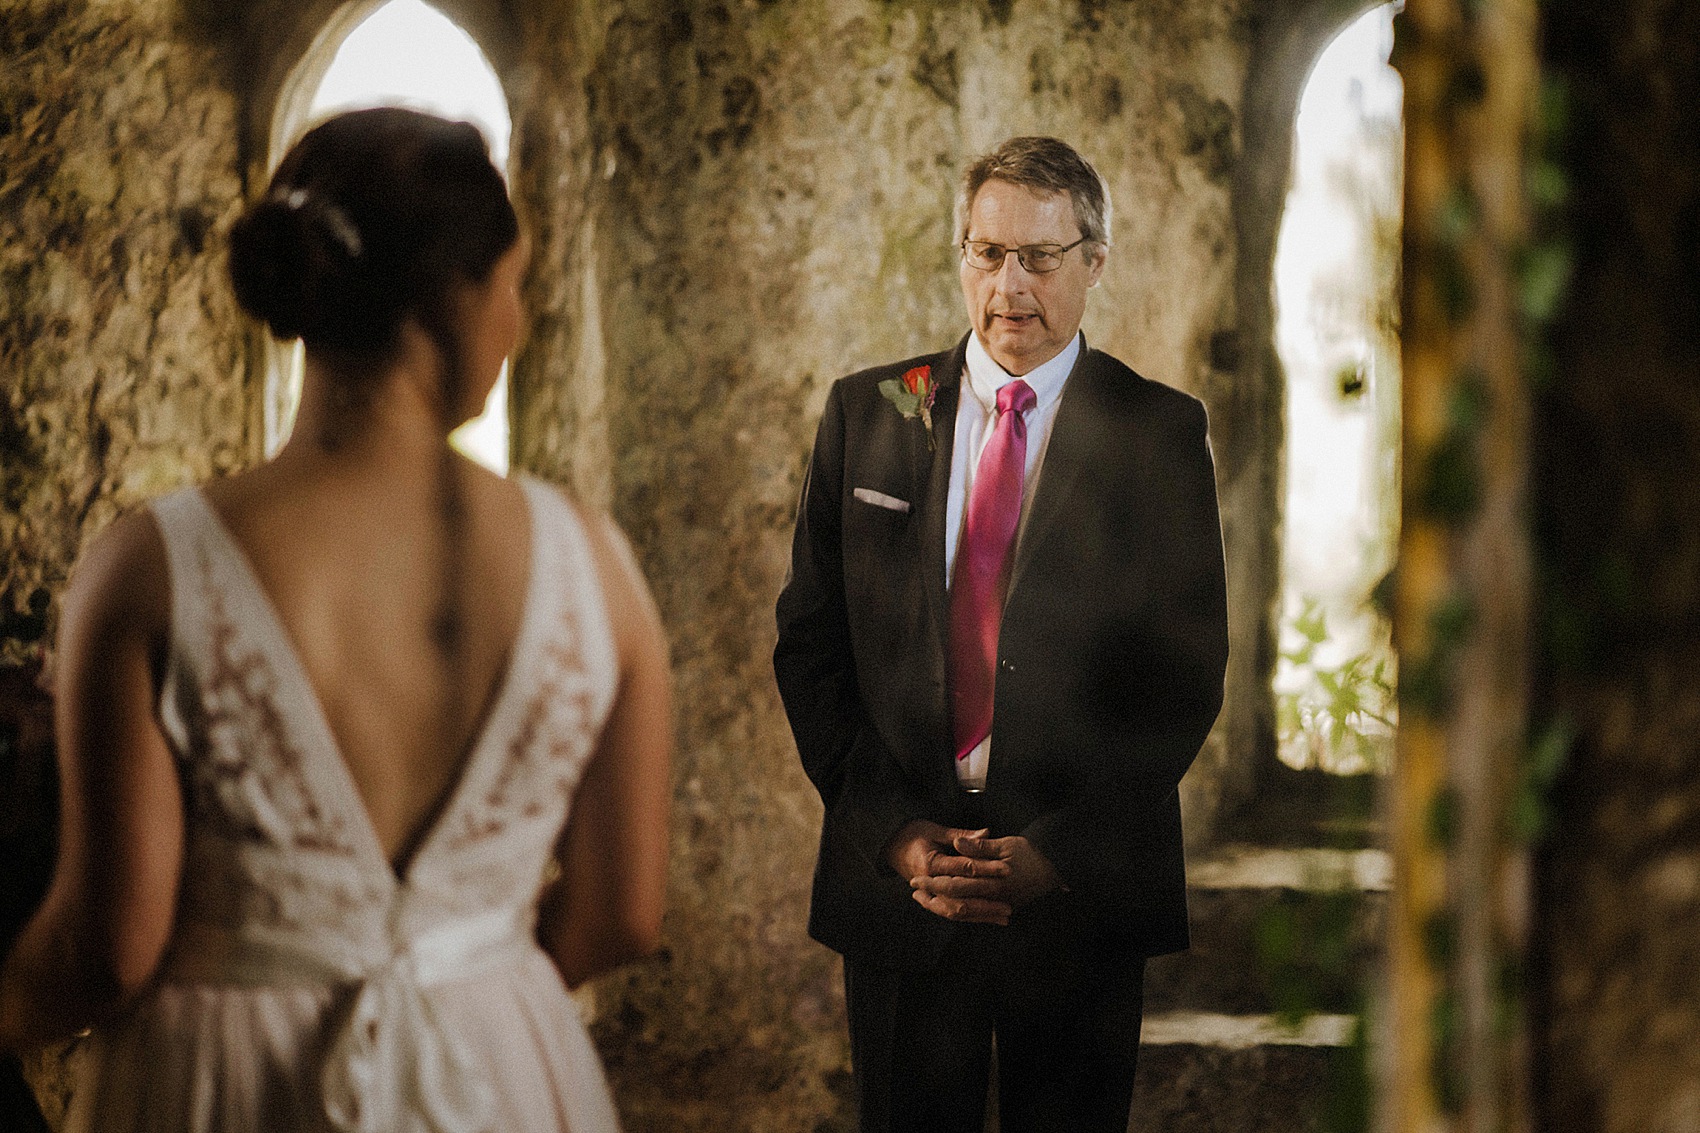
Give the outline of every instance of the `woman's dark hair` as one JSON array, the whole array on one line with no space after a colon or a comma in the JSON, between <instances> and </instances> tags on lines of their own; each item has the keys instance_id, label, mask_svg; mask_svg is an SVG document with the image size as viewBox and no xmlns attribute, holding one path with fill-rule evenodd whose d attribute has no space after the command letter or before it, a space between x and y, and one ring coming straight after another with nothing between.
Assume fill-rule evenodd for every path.
<instances>
[{"instance_id":1,"label":"woman's dark hair","mask_svg":"<svg viewBox=\"0 0 1700 1133\"><path fill-rule=\"evenodd\" d=\"M231 233L229 271L238 302L282 339L301 338L310 351L330 359L346 405L358 408L399 345L401 329L411 317L432 339L441 354L444 425L460 403L464 377L456 298L462 287L487 282L493 267L518 239L517 218L481 133L471 125L401 108L383 107L339 114L306 133L282 160L265 194L240 217ZM445 444L438 479L438 507L443 523L443 579L429 634L451 665L458 655L461 635L459 602L465 564L460 536L464 525L463 491L451 452ZM322 445L334 449L340 438L336 432L318 438Z\"/></svg>"},{"instance_id":2,"label":"woman's dark hair","mask_svg":"<svg viewBox=\"0 0 1700 1133\"><path fill-rule=\"evenodd\" d=\"M482 282L518 237L518 223L501 176L491 162L485 140L475 127L403 108L385 107L347 112L323 122L301 138L281 162L266 193L247 210L231 231L229 270L240 305L283 339L301 338L308 348L338 361L338 370L352 377L373 373L394 355L402 325L412 316L442 350L450 398L459 384L459 344L449 300L460 286Z\"/></svg>"}]
</instances>

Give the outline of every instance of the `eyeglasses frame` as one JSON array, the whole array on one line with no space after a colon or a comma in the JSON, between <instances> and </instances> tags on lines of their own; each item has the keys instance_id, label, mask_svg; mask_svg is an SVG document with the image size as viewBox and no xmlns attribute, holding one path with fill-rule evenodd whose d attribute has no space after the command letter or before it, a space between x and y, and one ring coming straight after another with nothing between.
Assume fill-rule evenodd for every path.
<instances>
[{"instance_id":1,"label":"eyeglasses frame","mask_svg":"<svg viewBox=\"0 0 1700 1133\"><path fill-rule=\"evenodd\" d=\"M1062 246L1046 243L1010 247L987 241L975 241L964 238L958 245L959 252L964 262L974 269L989 273L1001 270L1009 254L1014 252L1023 269L1032 274L1048 274L1060 269L1063 259L1068 251L1090 240L1084 235L1072 243ZM969 259L967 249L969 244L975 244L999 248L1002 252L995 267L982 267ZM1049 268L1034 268L1027 262L1027 253L1046 251L1056 247L1057 266Z\"/></svg>"}]
</instances>

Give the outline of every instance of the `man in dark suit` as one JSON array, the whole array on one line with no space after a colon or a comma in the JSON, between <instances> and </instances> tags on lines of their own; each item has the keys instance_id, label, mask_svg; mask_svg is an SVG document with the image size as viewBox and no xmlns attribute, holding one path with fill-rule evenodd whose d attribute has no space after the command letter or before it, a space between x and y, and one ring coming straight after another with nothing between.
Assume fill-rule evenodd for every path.
<instances>
[{"instance_id":1,"label":"man in dark suit","mask_svg":"<svg viewBox=\"0 0 1700 1133\"><path fill-rule=\"evenodd\" d=\"M826 805L809 925L813 937L843 954L853 1063L864 1130L981 1131L995 1035L1002 1130L1126 1131L1139 1036L1144 959L1188 944L1178 786L1220 709L1227 643L1221 536L1203 406L1086 346L1078 326L1109 251L1109 203L1098 173L1062 141L1017 137L974 163L964 175L957 227L970 333L951 350L850 375L829 393L799 509L790 576L779 599L775 673L804 766Z\"/></svg>"}]
</instances>

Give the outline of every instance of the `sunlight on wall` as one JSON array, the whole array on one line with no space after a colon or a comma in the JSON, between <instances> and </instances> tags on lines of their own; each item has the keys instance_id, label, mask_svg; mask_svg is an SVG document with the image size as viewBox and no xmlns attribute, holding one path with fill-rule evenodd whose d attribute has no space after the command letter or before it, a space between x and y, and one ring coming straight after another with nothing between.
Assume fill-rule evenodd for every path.
<instances>
[{"instance_id":1,"label":"sunlight on wall","mask_svg":"<svg viewBox=\"0 0 1700 1133\"><path fill-rule=\"evenodd\" d=\"M1287 435L1282 656L1275 679L1283 761L1347 772L1385 765L1391 748L1393 664L1386 620L1369 605L1368 595L1391 566L1398 529L1399 472L1398 275L1402 178L1402 85L1388 62L1396 4L1371 10L1343 31L1320 57L1304 90L1297 121L1293 177L1276 256L1277 347L1287 376Z\"/></svg>"},{"instance_id":2,"label":"sunlight on wall","mask_svg":"<svg viewBox=\"0 0 1700 1133\"><path fill-rule=\"evenodd\" d=\"M293 140L317 121L341 111L375 105L403 105L449 118L469 121L480 128L489 143L494 164L505 172L511 128L505 96L496 75L474 41L450 20L421 0L390 0L354 28L339 47L314 96L306 119L290 135ZM509 430L507 407L507 371L505 366L480 416L459 428L451 439L463 453L501 474L508 472ZM299 395L300 345L296 344L283 375L288 387L278 399L284 407L275 425L268 419L268 453L275 451L287 436Z\"/></svg>"}]
</instances>

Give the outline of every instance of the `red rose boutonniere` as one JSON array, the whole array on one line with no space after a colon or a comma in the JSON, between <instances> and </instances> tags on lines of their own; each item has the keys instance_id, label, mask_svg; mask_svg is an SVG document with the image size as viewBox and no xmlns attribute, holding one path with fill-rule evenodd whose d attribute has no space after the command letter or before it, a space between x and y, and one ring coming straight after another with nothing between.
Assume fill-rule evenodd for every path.
<instances>
[{"instance_id":1,"label":"red rose boutonniere","mask_svg":"<svg viewBox=\"0 0 1700 1133\"><path fill-rule=\"evenodd\" d=\"M936 386L932 380L930 368L923 365L907 370L900 379L887 379L879 383L878 388L881 394L893 404L906 420L919 416L924 424L929 451L934 447L931 411L936 395Z\"/></svg>"}]
</instances>

